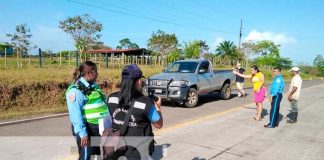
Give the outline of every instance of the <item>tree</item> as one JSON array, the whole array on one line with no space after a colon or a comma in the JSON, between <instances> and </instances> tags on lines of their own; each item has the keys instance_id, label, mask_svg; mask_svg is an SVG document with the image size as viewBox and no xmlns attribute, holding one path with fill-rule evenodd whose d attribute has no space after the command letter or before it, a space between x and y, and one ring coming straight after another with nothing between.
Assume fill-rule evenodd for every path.
<instances>
[{"instance_id":1,"label":"tree","mask_svg":"<svg viewBox=\"0 0 324 160\"><path fill-rule=\"evenodd\" d=\"M91 48L92 49L108 49L109 50L113 48L111 47L106 45L102 42L99 41L95 43Z\"/></svg>"},{"instance_id":2,"label":"tree","mask_svg":"<svg viewBox=\"0 0 324 160\"><path fill-rule=\"evenodd\" d=\"M81 58L84 51L90 48L98 43L98 41L102 35L99 33L103 30L103 25L99 22L94 19L87 14L84 14L84 15L72 17L68 17L66 20L60 21L60 23L59 28L60 28L65 32L71 35L71 36L74 40L75 44L75 47L78 49L80 57Z\"/></svg>"},{"instance_id":3,"label":"tree","mask_svg":"<svg viewBox=\"0 0 324 160\"><path fill-rule=\"evenodd\" d=\"M173 62L180 59L182 54L182 53L181 49L175 49L175 50L170 52L167 56L167 61L169 62Z\"/></svg>"},{"instance_id":4,"label":"tree","mask_svg":"<svg viewBox=\"0 0 324 160\"><path fill-rule=\"evenodd\" d=\"M217 46L216 51L217 54L222 56L224 59L229 60L238 60L239 58L239 56L237 48L234 44L233 42L229 41L223 41L223 42L218 45L220 46Z\"/></svg>"},{"instance_id":5,"label":"tree","mask_svg":"<svg viewBox=\"0 0 324 160\"><path fill-rule=\"evenodd\" d=\"M317 55L313 62L313 65L318 69L319 73L318 75L320 76L324 76L324 59L322 55Z\"/></svg>"},{"instance_id":6,"label":"tree","mask_svg":"<svg viewBox=\"0 0 324 160\"><path fill-rule=\"evenodd\" d=\"M178 47L178 42L177 38L175 34L168 34L161 30L156 31L158 32L153 32L150 39L148 41L148 49L149 49L156 53L155 54L163 56L167 55L169 53Z\"/></svg>"},{"instance_id":7,"label":"tree","mask_svg":"<svg viewBox=\"0 0 324 160\"><path fill-rule=\"evenodd\" d=\"M130 38L125 38L119 41L119 45L115 48L120 49L139 49L139 47L136 43L132 43L129 39Z\"/></svg>"},{"instance_id":8,"label":"tree","mask_svg":"<svg viewBox=\"0 0 324 160\"><path fill-rule=\"evenodd\" d=\"M202 57L208 52L209 48L206 42L201 40L195 40L193 41L185 42L184 45L184 51L187 58L197 58Z\"/></svg>"},{"instance_id":9,"label":"tree","mask_svg":"<svg viewBox=\"0 0 324 160\"><path fill-rule=\"evenodd\" d=\"M313 62L313 65L317 67L321 67L319 68L324 67L324 59L322 55L317 55Z\"/></svg>"},{"instance_id":10,"label":"tree","mask_svg":"<svg viewBox=\"0 0 324 160\"><path fill-rule=\"evenodd\" d=\"M280 57L280 58L277 62L276 66L278 66L284 69L290 69L292 66L292 60L290 58L286 58Z\"/></svg>"},{"instance_id":11,"label":"tree","mask_svg":"<svg viewBox=\"0 0 324 160\"><path fill-rule=\"evenodd\" d=\"M280 55L279 51L280 45L273 44L275 43L273 42L268 40L265 40L257 42L253 48L252 48L254 52L255 53L261 55L270 55L270 54L276 57L280 57Z\"/></svg>"},{"instance_id":12,"label":"tree","mask_svg":"<svg viewBox=\"0 0 324 160\"><path fill-rule=\"evenodd\" d=\"M256 63L259 65L279 66L286 69L291 67L292 66L292 62L289 58L285 58L280 56L280 45L278 45L271 41L267 40L263 40L263 41L254 42L250 41L245 43L243 43L243 52L244 50L246 56L250 56L253 55L257 56L255 59Z\"/></svg>"},{"instance_id":13,"label":"tree","mask_svg":"<svg viewBox=\"0 0 324 160\"><path fill-rule=\"evenodd\" d=\"M30 39L32 38L32 34L30 33L30 29L27 25L26 22L25 24L17 25L16 28L16 32L13 34L6 34L7 37L11 38L11 45L13 46L18 58L22 56L22 57L26 57L28 55L28 51L33 48L36 48L36 46L31 46L32 43Z\"/></svg>"},{"instance_id":14,"label":"tree","mask_svg":"<svg viewBox=\"0 0 324 160\"><path fill-rule=\"evenodd\" d=\"M260 65L279 66L281 61L280 53L279 49L280 45L273 44L275 43L273 42L268 40L264 40L256 43L253 49L254 53L261 56L256 59L256 60L259 65Z\"/></svg>"}]
</instances>

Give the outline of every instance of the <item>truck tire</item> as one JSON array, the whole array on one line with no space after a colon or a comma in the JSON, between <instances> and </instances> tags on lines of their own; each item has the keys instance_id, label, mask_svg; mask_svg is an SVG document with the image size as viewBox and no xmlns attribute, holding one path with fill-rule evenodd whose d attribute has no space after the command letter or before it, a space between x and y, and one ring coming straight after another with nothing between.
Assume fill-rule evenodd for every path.
<instances>
[{"instance_id":1,"label":"truck tire","mask_svg":"<svg viewBox=\"0 0 324 160\"><path fill-rule=\"evenodd\" d=\"M228 83L224 84L224 85L222 89L220 95L221 93L221 98L225 100L228 100L230 98L231 94L231 89L229 84Z\"/></svg>"},{"instance_id":2,"label":"truck tire","mask_svg":"<svg viewBox=\"0 0 324 160\"><path fill-rule=\"evenodd\" d=\"M184 104L184 106L188 108L192 108L196 106L198 102L198 94L196 89L194 88L190 88L188 91Z\"/></svg>"}]
</instances>

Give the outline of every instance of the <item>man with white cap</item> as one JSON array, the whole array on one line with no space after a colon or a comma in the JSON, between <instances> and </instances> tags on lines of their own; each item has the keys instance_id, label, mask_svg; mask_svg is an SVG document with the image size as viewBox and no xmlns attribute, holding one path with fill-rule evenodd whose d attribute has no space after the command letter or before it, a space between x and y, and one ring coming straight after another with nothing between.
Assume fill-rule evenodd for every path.
<instances>
[{"instance_id":1,"label":"man with white cap","mask_svg":"<svg viewBox=\"0 0 324 160\"><path fill-rule=\"evenodd\" d=\"M302 81L301 77L299 73L300 69L297 67L292 67L292 69L290 71L293 76L292 80L291 81L288 93L288 101L290 102L290 106L291 108L290 113L286 116L290 119L287 120L287 123L295 123L297 122L298 112L298 100L300 95L302 83Z\"/></svg>"}]
</instances>

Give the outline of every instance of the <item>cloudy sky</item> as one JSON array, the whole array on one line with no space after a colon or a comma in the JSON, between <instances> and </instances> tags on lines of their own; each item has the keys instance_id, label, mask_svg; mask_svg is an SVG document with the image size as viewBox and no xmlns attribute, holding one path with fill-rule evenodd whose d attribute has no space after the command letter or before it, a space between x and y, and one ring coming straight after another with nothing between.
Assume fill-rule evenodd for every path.
<instances>
[{"instance_id":1,"label":"cloudy sky","mask_svg":"<svg viewBox=\"0 0 324 160\"><path fill-rule=\"evenodd\" d=\"M13 33L16 25L26 23L30 28L33 35L32 43L45 50L49 49L55 52L62 50L74 50L73 41L68 34L65 33L58 28L59 21L63 20L70 16L80 15L87 13L103 24L104 28L101 39L107 46L116 47L120 39L127 38L145 48L147 46L147 42L153 31L160 29L168 33L174 33L177 35L179 42L198 40L206 40L210 47L210 52L214 52L218 44L225 40L229 40L238 45L240 22L241 18L243 21L243 35L242 40L247 41L270 40L281 45L281 52L282 56L291 58L295 64L304 63L311 64L317 54L324 54L324 47L323 43L324 39L324 1L318 0L265 0L261 1L257 0L232 1L228 0L90 0L30 0L26 1L20 0L0 0L2 8L0 14L0 42L8 41L5 33Z\"/></svg>"}]
</instances>

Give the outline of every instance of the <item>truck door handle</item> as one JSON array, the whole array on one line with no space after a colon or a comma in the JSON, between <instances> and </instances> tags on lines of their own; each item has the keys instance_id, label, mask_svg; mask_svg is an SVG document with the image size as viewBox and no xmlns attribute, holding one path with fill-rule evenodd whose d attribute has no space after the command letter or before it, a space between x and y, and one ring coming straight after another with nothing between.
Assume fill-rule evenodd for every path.
<instances>
[{"instance_id":1,"label":"truck door handle","mask_svg":"<svg viewBox=\"0 0 324 160\"><path fill-rule=\"evenodd\" d=\"M210 75L210 77L213 77L213 75Z\"/></svg>"}]
</instances>

